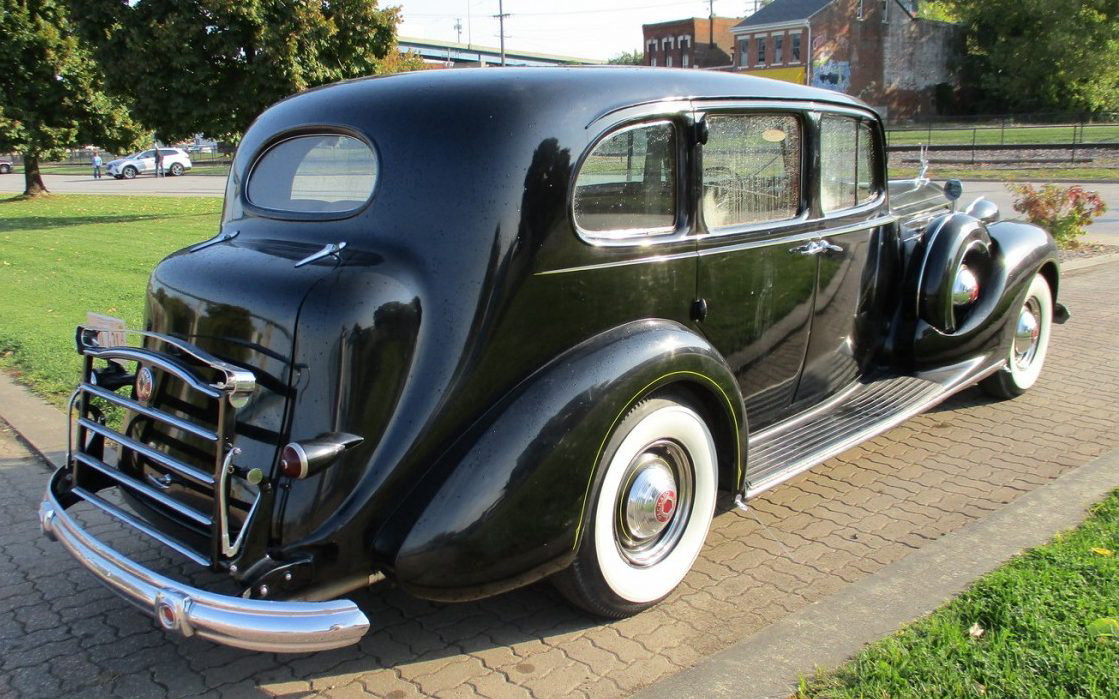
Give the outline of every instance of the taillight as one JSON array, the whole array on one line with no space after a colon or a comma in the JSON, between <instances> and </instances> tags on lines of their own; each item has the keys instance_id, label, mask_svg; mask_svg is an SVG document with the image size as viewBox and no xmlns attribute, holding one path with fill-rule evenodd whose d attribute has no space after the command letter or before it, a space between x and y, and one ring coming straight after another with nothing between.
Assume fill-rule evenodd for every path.
<instances>
[{"instance_id":1,"label":"taillight","mask_svg":"<svg viewBox=\"0 0 1119 699\"><path fill-rule=\"evenodd\" d=\"M293 441L284 447L280 456L280 470L283 475L291 478L302 479L314 474L331 464L342 452L362 442L364 438L346 433L327 433L310 440Z\"/></svg>"}]
</instances>

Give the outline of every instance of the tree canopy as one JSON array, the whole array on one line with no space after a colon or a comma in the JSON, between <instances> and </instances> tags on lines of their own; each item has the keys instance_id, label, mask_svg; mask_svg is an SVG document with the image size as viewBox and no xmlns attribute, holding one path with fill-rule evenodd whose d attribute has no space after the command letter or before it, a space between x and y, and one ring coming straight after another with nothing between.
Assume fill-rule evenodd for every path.
<instances>
[{"instance_id":1,"label":"tree canopy","mask_svg":"<svg viewBox=\"0 0 1119 699\"><path fill-rule=\"evenodd\" d=\"M994 113L1036 111L1098 111L1119 109L1119 0L953 0L955 12L967 28L967 55L964 62L963 78L983 110Z\"/></svg>"},{"instance_id":2,"label":"tree canopy","mask_svg":"<svg viewBox=\"0 0 1119 699\"><path fill-rule=\"evenodd\" d=\"M378 9L376 0L106 0L69 0L84 38L91 42L108 78L108 89L131 103L134 116L164 140L178 140L200 132L216 138L237 138L262 110L279 99L304 89L348 78L423 67L416 56L398 56L396 42L397 8Z\"/></svg>"},{"instance_id":3,"label":"tree canopy","mask_svg":"<svg viewBox=\"0 0 1119 699\"><path fill-rule=\"evenodd\" d=\"M640 50L632 50L634 51L623 52L608 59L608 64L615 65L643 65L644 61L644 53Z\"/></svg>"},{"instance_id":4,"label":"tree canopy","mask_svg":"<svg viewBox=\"0 0 1119 699\"><path fill-rule=\"evenodd\" d=\"M33 196L46 190L37 167L40 160L59 157L67 148L83 144L96 144L104 147L126 149L138 143L143 134L131 120L124 106L101 91L102 75L87 49L74 37L67 8L62 0L0 0L0 152L19 152L24 159L25 195Z\"/></svg>"}]
</instances>

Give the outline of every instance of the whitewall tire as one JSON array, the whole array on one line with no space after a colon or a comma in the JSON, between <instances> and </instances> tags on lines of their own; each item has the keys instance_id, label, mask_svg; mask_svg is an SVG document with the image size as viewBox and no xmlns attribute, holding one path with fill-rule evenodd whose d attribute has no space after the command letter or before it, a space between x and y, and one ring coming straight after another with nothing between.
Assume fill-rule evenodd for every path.
<instances>
[{"instance_id":1,"label":"whitewall tire","mask_svg":"<svg viewBox=\"0 0 1119 699\"><path fill-rule=\"evenodd\" d=\"M1009 322L1014 323L1013 335L1005 367L981 382L981 387L988 393L999 398L1012 398L1020 395L1033 386L1039 377L1045 361L1052 327L1053 313L1053 301L1050 287L1042 275L1036 274L1032 280L1024 301Z\"/></svg>"},{"instance_id":2,"label":"whitewall tire","mask_svg":"<svg viewBox=\"0 0 1119 699\"><path fill-rule=\"evenodd\" d=\"M718 481L717 456L713 438L702 416L688 405L665 398L653 398L640 402L618 425L605 447L599 466L598 486L590 502L584 537L574 565L555 577L556 587L576 605L601 616L618 617L635 614L668 596L684 578L702 549L714 511Z\"/></svg>"}]
</instances>

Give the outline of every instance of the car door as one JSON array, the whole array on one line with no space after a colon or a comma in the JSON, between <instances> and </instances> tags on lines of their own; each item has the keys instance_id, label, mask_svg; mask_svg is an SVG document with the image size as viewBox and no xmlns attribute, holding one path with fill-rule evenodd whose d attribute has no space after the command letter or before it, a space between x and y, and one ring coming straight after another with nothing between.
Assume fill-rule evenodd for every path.
<instances>
[{"instance_id":1,"label":"car door","mask_svg":"<svg viewBox=\"0 0 1119 699\"><path fill-rule=\"evenodd\" d=\"M802 254L818 259L819 272L808 342L804 358L804 366L795 396L796 409L807 407L836 393L863 375L875 349L876 335L872 322L878 242L885 226L891 223L885 197L881 133L875 120L855 112L825 113L814 115L819 135L819 197L814 206L822 220L818 239L801 249Z\"/></svg>"},{"instance_id":2,"label":"car door","mask_svg":"<svg viewBox=\"0 0 1119 699\"><path fill-rule=\"evenodd\" d=\"M702 233L699 237L698 294L706 305L706 316L698 326L729 364L738 381L744 397L752 431L787 415L796 391L809 336L817 274L817 257L795 252L815 237L819 222L811 220L806 189L807 119L805 112L791 108L726 104L700 107L697 116L706 127L706 143L700 147L699 188Z\"/></svg>"},{"instance_id":3,"label":"car door","mask_svg":"<svg viewBox=\"0 0 1119 699\"><path fill-rule=\"evenodd\" d=\"M155 167L154 155L156 151L152 150L148 150L141 153L135 160L137 168L141 172L149 172L154 171Z\"/></svg>"}]
</instances>

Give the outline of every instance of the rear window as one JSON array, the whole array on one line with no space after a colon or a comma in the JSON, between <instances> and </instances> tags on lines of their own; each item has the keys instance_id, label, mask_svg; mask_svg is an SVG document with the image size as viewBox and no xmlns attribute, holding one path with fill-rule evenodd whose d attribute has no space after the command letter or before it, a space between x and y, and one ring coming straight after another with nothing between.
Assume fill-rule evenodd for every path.
<instances>
[{"instance_id":1,"label":"rear window","mask_svg":"<svg viewBox=\"0 0 1119 699\"><path fill-rule=\"evenodd\" d=\"M340 213L356 210L365 204L372 194L378 173L376 156L367 144L350 136L331 134L294 137L276 144L260 157L250 173L247 188L247 198L255 206L278 211L298 213Z\"/></svg>"}]
</instances>

